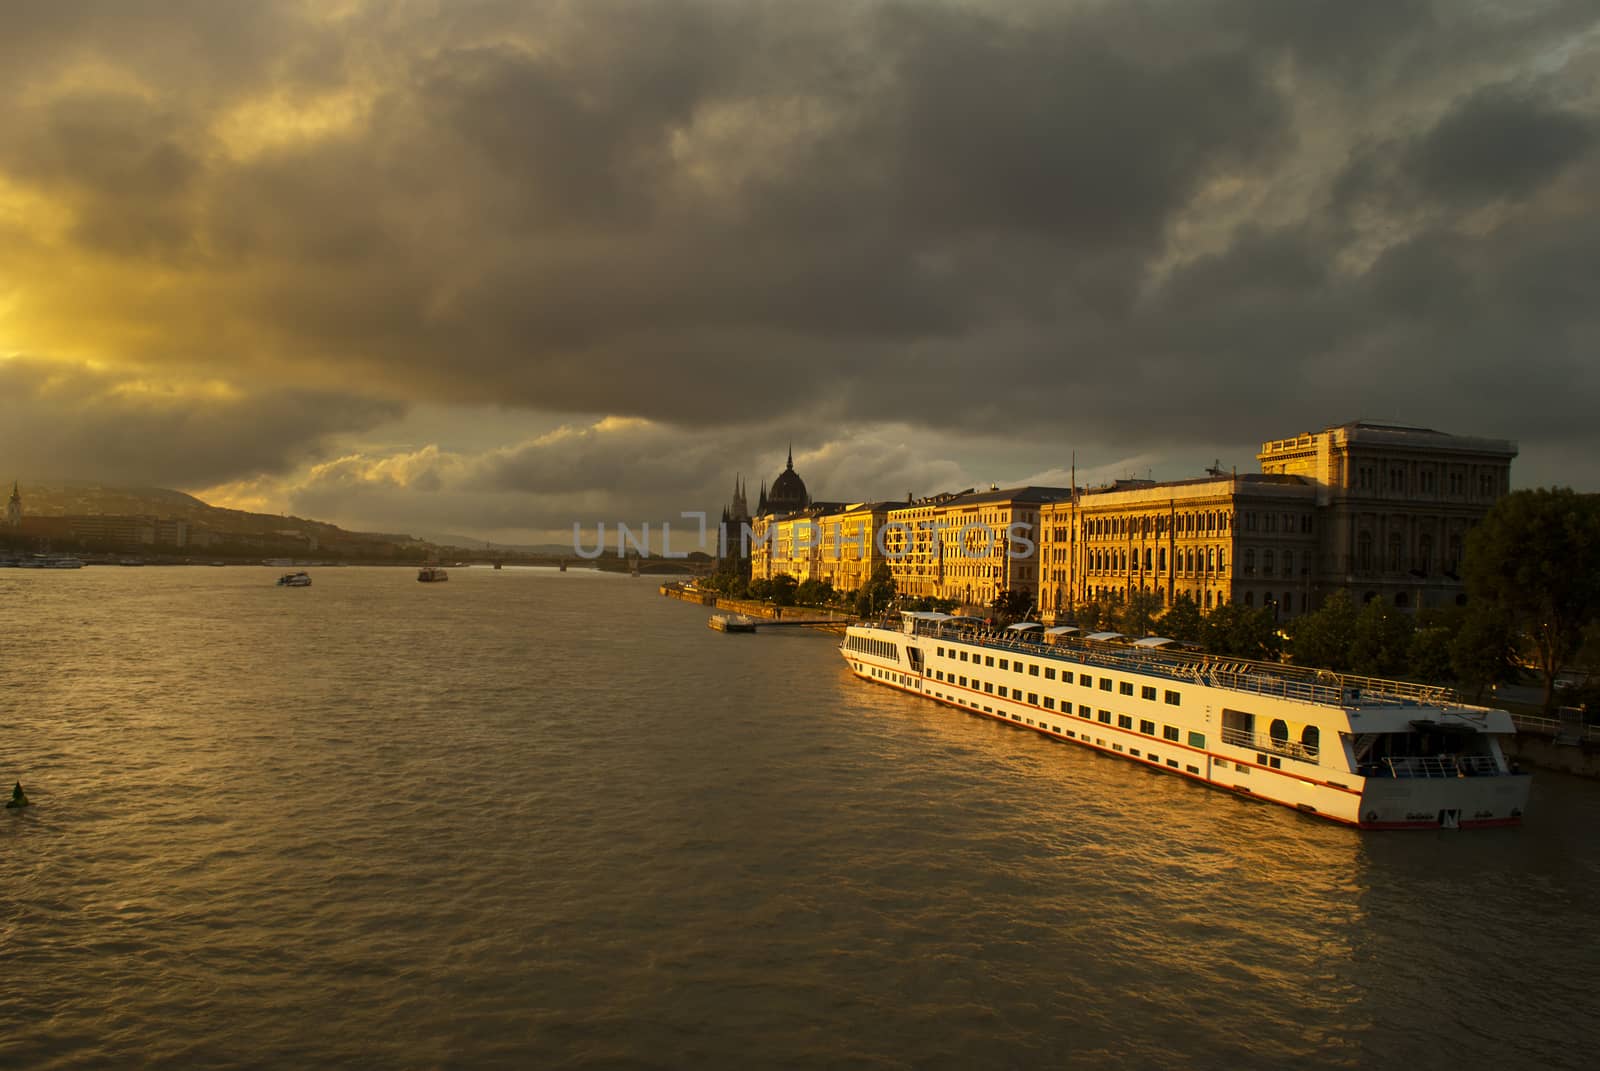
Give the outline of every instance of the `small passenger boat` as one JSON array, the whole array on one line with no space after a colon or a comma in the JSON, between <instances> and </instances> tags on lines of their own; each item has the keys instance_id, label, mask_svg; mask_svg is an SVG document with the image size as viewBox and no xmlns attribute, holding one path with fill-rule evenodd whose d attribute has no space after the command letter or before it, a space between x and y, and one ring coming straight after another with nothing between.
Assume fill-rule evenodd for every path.
<instances>
[{"instance_id":1,"label":"small passenger boat","mask_svg":"<svg viewBox=\"0 0 1600 1071\"><path fill-rule=\"evenodd\" d=\"M311 577L304 571L283 574L277 581L277 586L284 587L309 587L312 583Z\"/></svg>"},{"instance_id":2,"label":"small passenger boat","mask_svg":"<svg viewBox=\"0 0 1600 1071\"><path fill-rule=\"evenodd\" d=\"M449 579L447 571L441 567L425 565L420 569L417 577L418 581L426 583L443 582Z\"/></svg>"}]
</instances>

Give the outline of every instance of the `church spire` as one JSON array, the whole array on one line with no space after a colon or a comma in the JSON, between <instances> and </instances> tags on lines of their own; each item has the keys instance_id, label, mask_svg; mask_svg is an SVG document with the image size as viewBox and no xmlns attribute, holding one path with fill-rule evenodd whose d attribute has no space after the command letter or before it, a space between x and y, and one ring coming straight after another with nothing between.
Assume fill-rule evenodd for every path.
<instances>
[{"instance_id":1,"label":"church spire","mask_svg":"<svg viewBox=\"0 0 1600 1071\"><path fill-rule=\"evenodd\" d=\"M792 471L793 469L793 464L792 443L788 447L787 470Z\"/></svg>"}]
</instances>

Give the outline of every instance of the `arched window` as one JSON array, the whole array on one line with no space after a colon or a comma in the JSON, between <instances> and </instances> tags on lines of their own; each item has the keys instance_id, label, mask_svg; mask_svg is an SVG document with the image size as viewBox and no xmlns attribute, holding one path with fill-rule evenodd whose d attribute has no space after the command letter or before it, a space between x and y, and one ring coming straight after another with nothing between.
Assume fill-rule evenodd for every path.
<instances>
[{"instance_id":1,"label":"arched window","mask_svg":"<svg viewBox=\"0 0 1600 1071\"><path fill-rule=\"evenodd\" d=\"M1402 567L1402 542L1399 533L1391 533L1388 543L1388 571L1397 573Z\"/></svg>"},{"instance_id":2,"label":"arched window","mask_svg":"<svg viewBox=\"0 0 1600 1071\"><path fill-rule=\"evenodd\" d=\"M1431 536L1424 535L1419 538L1418 549L1418 568L1425 576L1431 573L1432 567L1432 552L1433 546Z\"/></svg>"},{"instance_id":3,"label":"arched window","mask_svg":"<svg viewBox=\"0 0 1600 1071\"><path fill-rule=\"evenodd\" d=\"M1318 755L1320 740L1319 728L1311 724L1303 728L1300 742L1303 749L1309 756L1314 758Z\"/></svg>"},{"instance_id":4,"label":"arched window","mask_svg":"<svg viewBox=\"0 0 1600 1071\"><path fill-rule=\"evenodd\" d=\"M1358 569L1364 573L1370 572L1372 568L1373 538L1371 533L1364 531L1358 534L1357 545L1357 561Z\"/></svg>"},{"instance_id":5,"label":"arched window","mask_svg":"<svg viewBox=\"0 0 1600 1071\"><path fill-rule=\"evenodd\" d=\"M1164 573L1167 568L1167 551L1165 547L1161 547L1158 552L1158 569Z\"/></svg>"},{"instance_id":6,"label":"arched window","mask_svg":"<svg viewBox=\"0 0 1600 1071\"><path fill-rule=\"evenodd\" d=\"M1208 571L1214 570L1216 564L1214 547L1208 547L1206 550L1206 567Z\"/></svg>"},{"instance_id":7,"label":"arched window","mask_svg":"<svg viewBox=\"0 0 1600 1071\"><path fill-rule=\"evenodd\" d=\"M1273 550L1268 549L1263 552L1263 576L1269 577L1274 575L1275 569L1275 554Z\"/></svg>"},{"instance_id":8,"label":"arched window","mask_svg":"<svg viewBox=\"0 0 1600 1071\"><path fill-rule=\"evenodd\" d=\"M1217 552L1217 568L1220 572L1226 569L1226 548L1219 548Z\"/></svg>"},{"instance_id":9,"label":"arched window","mask_svg":"<svg viewBox=\"0 0 1600 1071\"><path fill-rule=\"evenodd\" d=\"M1287 549L1284 553L1283 575L1291 578L1294 574L1293 570L1294 562L1294 552Z\"/></svg>"},{"instance_id":10,"label":"arched window","mask_svg":"<svg viewBox=\"0 0 1600 1071\"><path fill-rule=\"evenodd\" d=\"M1269 736L1274 745L1281 747L1288 742L1288 729L1286 723L1281 719L1274 719L1271 723L1269 729Z\"/></svg>"},{"instance_id":11,"label":"arched window","mask_svg":"<svg viewBox=\"0 0 1600 1071\"><path fill-rule=\"evenodd\" d=\"M1253 576L1255 571L1255 553L1254 549L1245 549L1243 557L1243 570L1245 576Z\"/></svg>"},{"instance_id":12,"label":"arched window","mask_svg":"<svg viewBox=\"0 0 1600 1071\"><path fill-rule=\"evenodd\" d=\"M1204 607L1209 610L1212 606L1212 593L1209 589L1205 591L1204 598Z\"/></svg>"}]
</instances>

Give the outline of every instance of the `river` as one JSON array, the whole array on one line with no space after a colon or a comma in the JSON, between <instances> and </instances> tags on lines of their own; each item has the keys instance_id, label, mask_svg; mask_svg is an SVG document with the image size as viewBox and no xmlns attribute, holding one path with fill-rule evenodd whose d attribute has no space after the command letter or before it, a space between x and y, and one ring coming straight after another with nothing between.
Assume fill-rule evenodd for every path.
<instances>
[{"instance_id":1,"label":"river","mask_svg":"<svg viewBox=\"0 0 1600 1071\"><path fill-rule=\"evenodd\" d=\"M310 589L278 589L268 568L96 568L73 571L0 570L0 779L23 782L34 806L0 813L0 1066L732 1068L1245 1067L1581 1067L1600 1032L1600 964L1591 946L1600 894L1600 784L1540 773L1520 830L1362 834L852 680L828 635L792 630L730 636L705 629L706 609L658 597L653 581L585 571L454 569L448 584L418 585L408 569L316 568Z\"/></svg>"}]
</instances>

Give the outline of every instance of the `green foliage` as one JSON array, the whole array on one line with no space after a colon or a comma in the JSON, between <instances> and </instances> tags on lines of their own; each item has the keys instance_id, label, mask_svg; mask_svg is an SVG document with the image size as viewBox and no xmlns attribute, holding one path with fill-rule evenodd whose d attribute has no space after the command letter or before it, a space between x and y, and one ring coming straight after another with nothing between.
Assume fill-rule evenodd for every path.
<instances>
[{"instance_id":1,"label":"green foliage","mask_svg":"<svg viewBox=\"0 0 1600 1071\"><path fill-rule=\"evenodd\" d=\"M905 603L903 608L910 611L948 613L956 607L958 600L929 597L922 597Z\"/></svg>"},{"instance_id":2,"label":"green foliage","mask_svg":"<svg viewBox=\"0 0 1600 1071\"><path fill-rule=\"evenodd\" d=\"M1217 654L1257 659L1276 660L1283 647L1270 610L1253 608L1234 602L1217 607L1204 616L1202 642L1208 651Z\"/></svg>"},{"instance_id":3,"label":"green foliage","mask_svg":"<svg viewBox=\"0 0 1600 1071\"><path fill-rule=\"evenodd\" d=\"M1161 609L1159 596L1155 594L1135 591L1131 592L1117 615L1115 629L1130 637L1141 638L1153 634L1154 621Z\"/></svg>"},{"instance_id":4,"label":"green foliage","mask_svg":"<svg viewBox=\"0 0 1600 1071\"><path fill-rule=\"evenodd\" d=\"M732 598L742 598L749 597L749 582L736 571L721 571L702 578L699 582L699 586Z\"/></svg>"},{"instance_id":5,"label":"green foliage","mask_svg":"<svg viewBox=\"0 0 1600 1071\"><path fill-rule=\"evenodd\" d=\"M798 582L794 577L788 574L779 574L770 581L770 600L777 606L793 606L796 602L796 594L798 587Z\"/></svg>"},{"instance_id":6,"label":"green foliage","mask_svg":"<svg viewBox=\"0 0 1600 1071\"><path fill-rule=\"evenodd\" d=\"M1348 593L1338 589L1330 595L1321 609L1298 618L1293 625L1292 653L1295 662L1301 665L1347 672L1352 667L1351 652L1358 612Z\"/></svg>"},{"instance_id":7,"label":"green foliage","mask_svg":"<svg viewBox=\"0 0 1600 1071\"><path fill-rule=\"evenodd\" d=\"M1414 622L1409 614L1390 607L1379 597L1366 602L1355 621L1349 650L1350 668L1355 673L1370 676L1397 676L1406 672Z\"/></svg>"},{"instance_id":8,"label":"green foliage","mask_svg":"<svg viewBox=\"0 0 1600 1071\"><path fill-rule=\"evenodd\" d=\"M772 581L764 578L751 581L747 587L748 598L765 601L771 599L773 590Z\"/></svg>"},{"instance_id":9,"label":"green foliage","mask_svg":"<svg viewBox=\"0 0 1600 1071\"><path fill-rule=\"evenodd\" d=\"M1120 591L1113 591L1104 597L1081 604L1078 610L1078 623L1080 627L1089 632L1116 630L1122 608L1122 597Z\"/></svg>"},{"instance_id":10,"label":"green foliage","mask_svg":"<svg viewBox=\"0 0 1600 1071\"><path fill-rule=\"evenodd\" d=\"M858 616L865 618L874 617L892 604L896 594L892 576L887 563L879 563L874 569L867 583L862 586L856 594L855 611Z\"/></svg>"},{"instance_id":11,"label":"green foliage","mask_svg":"<svg viewBox=\"0 0 1600 1071\"><path fill-rule=\"evenodd\" d=\"M1474 701L1480 701L1486 689L1496 684L1514 681L1518 674L1516 631L1511 615L1501 607L1480 601L1469 604L1450 646L1451 667L1457 679L1474 694Z\"/></svg>"},{"instance_id":12,"label":"green foliage","mask_svg":"<svg viewBox=\"0 0 1600 1071\"><path fill-rule=\"evenodd\" d=\"M997 620L1002 622L1026 619L1033 609L1033 598L1027 591L1000 591L991 603L991 608Z\"/></svg>"},{"instance_id":13,"label":"green foliage","mask_svg":"<svg viewBox=\"0 0 1600 1071\"><path fill-rule=\"evenodd\" d=\"M1453 608L1423 610L1418 616L1407 653L1407 660L1410 676L1433 683L1445 683L1456 679L1450 650L1460 631L1463 613Z\"/></svg>"},{"instance_id":14,"label":"green foliage","mask_svg":"<svg viewBox=\"0 0 1600 1071\"><path fill-rule=\"evenodd\" d=\"M1563 488L1517 491L1501 499L1469 536L1462 570L1472 599L1497 604L1510 618L1512 626L1529 638L1545 680L1545 708L1553 706L1555 676L1581 645L1584 630L1600 615L1600 498Z\"/></svg>"},{"instance_id":15,"label":"green foliage","mask_svg":"<svg viewBox=\"0 0 1600 1071\"><path fill-rule=\"evenodd\" d=\"M800 583L795 593L795 599L798 604L808 606L825 606L834 601L836 594L831 581L820 581L813 578Z\"/></svg>"},{"instance_id":16,"label":"green foliage","mask_svg":"<svg viewBox=\"0 0 1600 1071\"><path fill-rule=\"evenodd\" d=\"M1204 627L1200 607L1189 593L1181 593L1174 598L1172 604L1160 618L1158 623L1161 634L1181 642L1194 644L1202 642Z\"/></svg>"}]
</instances>

